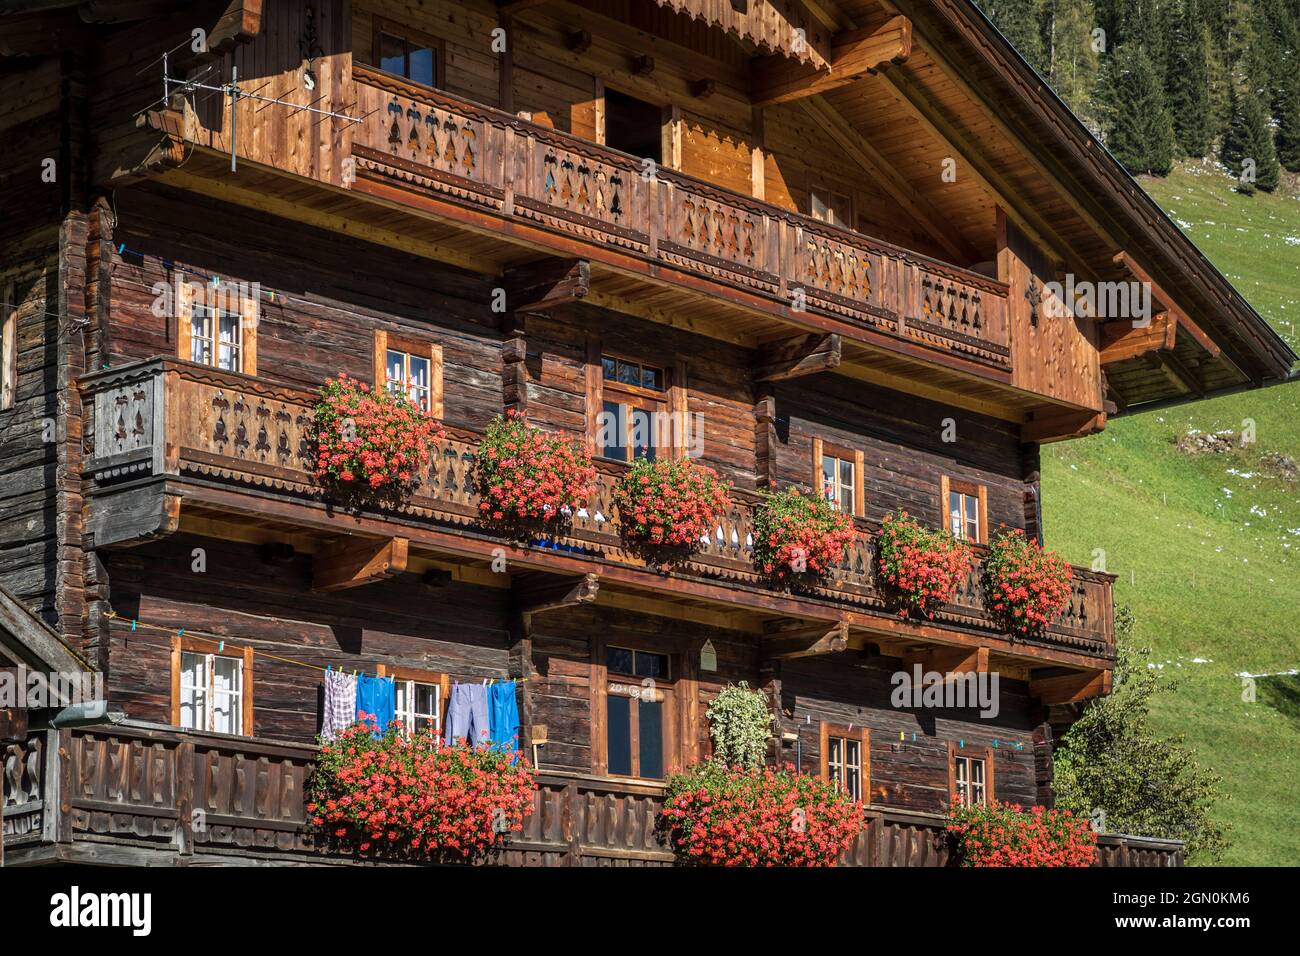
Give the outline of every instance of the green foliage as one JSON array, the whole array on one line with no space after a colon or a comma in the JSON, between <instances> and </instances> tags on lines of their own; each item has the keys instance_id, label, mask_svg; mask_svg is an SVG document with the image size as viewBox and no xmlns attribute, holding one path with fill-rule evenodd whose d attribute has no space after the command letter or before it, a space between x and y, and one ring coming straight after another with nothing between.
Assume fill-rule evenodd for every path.
<instances>
[{"instance_id":1,"label":"green foliage","mask_svg":"<svg viewBox=\"0 0 1300 956\"><path fill-rule=\"evenodd\" d=\"M1296 66L1298 71L1289 77L1286 89L1280 104L1279 123L1275 139L1276 154L1280 165L1291 172L1300 173L1300 66Z\"/></svg>"},{"instance_id":2,"label":"green foliage","mask_svg":"<svg viewBox=\"0 0 1300 956\"><path fill-rule=\"evenodd\" d=\"M1090 702L1078 722L1065 734L1056 753L1054 775L1058 806L1085 817L1103 811L1106 831L1183 840L1190 854L1218 861L1226 847L1225 830L1211 815L1222 777L1201 764L1186 746L1182 735L1169 740L1153 730L1150 723L1151 700L1163 684L1174 683L1158 669L1147 666L1150 650L1132 647L1133 616L1125 606L1116 609L1117 657L1113 694Z\"/></svg>"},{"instance_id":3,"label":"green foliage","mask_svg":"<svg viewBox=\"0 0 1300 956\"><path fill-rule=\"evenodd\" d=\"M1197 0L1184 0L1169 43L1169 67L1166 80L1169 104L1179 147L1183 155L1197 157L1206 155L1211 143L1210 96L1210 76L1205 47L1205 35Z\"/></svg>"},{"instance_id":4,"label":"green foliage","mask_svg":"<svg viewBox=\"0 0 1300 956\"><path fill-rule=\"evenodd\" d=\"M1046 75L1048 71L1048 61L1043 40L1043 0L981 0L980 5L999 30L1040 74Z\"/></svg>"},{"instance_id":5,"label":"green foliage","mask_svg":"<svg viewBox=\"0 0 1300 956\"><path fill-rule=\"evenodd\" d=\"M1175 145L1174 129L1158 74L1149 55L1141 46L1128 44L1115 51L1103 77L1103 121L1106 133L1106 144L1110 151L1130 172L1166 175L1172 167Z\"/></svg>"},{"instance_id":6,"label":"green foliage","mask_svg":"<svg viewBox=\"0 0 1300 956\"><path fill-rule=\"evenodd\" d=\"M1252 194L1257 188L1265 192L1273 192L1279 184L1280 170L1265 111L1258 98L1251 92L1238 95L1234 92L1232 99L1232 118L1222 146L1222 161L1238 180L1238 190L1247 195Z\"/></svg>"},{"instance_id":7,"label":"green foliage","mask_svg":"<svg viewBox=\"0 0 1300 956\"><path fill-rule=\"evenodd\" d=\"M713 759L731 767L748 770L760 767L766 755L768 741L771 737L772 720L767 698L761 691L750 689L746 682L742 681L737 685L728 685L710 703L707 714L713 747Z\"/></svg>"}]
</instances>

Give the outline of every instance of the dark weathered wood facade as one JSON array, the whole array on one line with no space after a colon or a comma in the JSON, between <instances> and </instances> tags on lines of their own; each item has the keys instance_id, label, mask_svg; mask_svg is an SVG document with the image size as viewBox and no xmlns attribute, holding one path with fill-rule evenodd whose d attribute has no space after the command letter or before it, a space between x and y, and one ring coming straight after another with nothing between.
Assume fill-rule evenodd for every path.
<instances>
[{"instance_id":1,"label":"dark weathered wood facade","mask_svg":"<svg viewBox=\"0 0 1300 956\"><path fill-rule=\"evenodd\" d=\"M1128 405L1283 378L1293 357L1122 181L983 25L958 1L850 0L723 9L693 0L577 0L522 4L437 0L414 7L386 0L211 0L190 4L101 4L93 27L70 4L0 20L0 127L9 146L0 169L11 213L0 227L0 286L13 343L0 422L0 579L107 676L109 703L148 727L36 733L10 744L4 815L28 859L140 859L151 853L318 860L302 827L301 786L320 718L317 667L418 671L460 681L519 678L524 743L539 742L539 810L506 859L523 863L664 862L649 836L659 785L608 774L606 644L652 650L673 660L664 747L673 767L708 756L707 703L729 682L764 688L783 734L771 757L821 773L827 728L866 730L872 827L850 856L857 863L936 864L935 821L951 802L954 747L986 759L992 796L1025 804L1051 802L1051 742L1082 700L1108 691L1115 650L1110 576L1078 568L1069 608L1038 639L1012 640L985 608L978 568L931 621L900 620L873 570L872 539L884 514L901 509L941 526L950 487L978 495L981 528L1039 529L1038 446L1097 430ZM596 498L559 542L517 542L479 523L470 475L477 435L502 410L592 442L606 354L664 370L663 409L703 422L693 454L735 484L735 506L692 562L666 575L622 547L609 493L624 464L602 460ZM389 344L433 358L436 404L450 432L409 507L344 514L323 501L304 456L316 388L339 372L374 382ZM750 561L753 506L768 485L816 485L823 454L851 463L859 541L820 588L792 593L768 587ZM248 741L174 732L179 630L249 654ZM1088 318L1048 318L1042 286L1068 271L1095 280L1141 275L1156 288L1155 333ZM890 676L911 664L999 674L999 714L893 707ZM242 347L237 370L194 362L185 315L197 287L235 290ZM357 547L401 555L399 568L367 582L323 573ZM429 76L397 76L381 68L382 33L433 52ZM629 96L659 120L640 130L655 164L624 150ZM186 812L202 805L213 826L196 835ZM789 42L792 21L811 24L807 49ZM539 600L572 586L581 599ZM1107 858L1140 852L1111 841Z\"/></svg>"}]
</instances>

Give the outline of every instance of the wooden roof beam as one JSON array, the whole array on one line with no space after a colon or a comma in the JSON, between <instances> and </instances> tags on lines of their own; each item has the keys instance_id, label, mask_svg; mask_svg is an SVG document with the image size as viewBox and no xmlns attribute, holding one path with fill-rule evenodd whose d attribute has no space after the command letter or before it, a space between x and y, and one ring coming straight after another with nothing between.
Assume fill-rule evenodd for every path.
<instances>
[{"instance_id":1,"label":"wooden roof beam","mask_svg":"<svg viewBox=\"0 0 1300 956\"><path fill-rule=\"evenodd\" d=\"M1071 703L1109 694L1112 689L1112 670L1098 670L1080 672L1034 679L1031 675L1029 690L1031 696L1039 699L1044 706Z\"/></svg>"},{"instance_id":2,"label":"wooden roof beam","mask_svg":"<svg viewBox=\"0 0 1300 956\"><path fill-rule=\"evenodd\" d=\"M1104 430L1107 418L1105 412L1094 412L1090 410L1071 410L1048 415L1037 416L1021 426L1021 442L1025 444L1041 444L1087 436Z\"/></svg>"},{"instance_id":3,"label":"wooden roof beam","mask_svg":"<svg viewBox=\"0 0 1300 956\"><path fill-rule=\"evenodd\" d=\"M903 657L904 668L910 670L919 663L923 674L934 672L941 674L945 682L967 673L989 673L989 649L985 647L972 648L966 647L942 647L940 648L928 648L919 652L906 653Z\"/></svg>"},{"instance_id":4,"label":"wooden roof beam","mask_svg":"<svg viewBox=\"0 0 1300 956\"><path fill-rule=\"evenodd\" d=\"M776 54L755 59L751 65L751 98L754 106L763 107L807 97L849 84L865 75L906 60L912 51L911 20L902 16L894 16L877 28L867 28L842 31L833 37L829 69L823 69Z\"/></svg>"},{"instance_id":5,"label":"wooden roof beam","mask_svg":"<svg viewBox=\"0 0 1300 956\"><path fill-rule=\"evenodd\" d=\"M808 333L773 342L760 347L754 374L756 381L782 381L830 370L837 368L841 362L841 336L834 333L824 334Z\"/></svg>"},{"instance_id":6,"label":"wooden roof beam","mask_svg":"<svg viewBox=\"0 0 1300 956\"><path fill-rule=\"evenodd\" d=\"M528 616L547 611L580 606L594 603L598 596L600 585L600 576L592 571L577 578L567 576L558 580L534 584L515 581L512 587L515 612Z\"/></svg>"},{"instance_id":7,"label":"wooden roof beam","mask_svg":"<svg viewBox=\"0 0 1300 956\"><path fill-rule=\"evenodd\" d=\"M979 254L959 235L955 235L942 214L898 172L890 162L830 104L819 96L813 96L800 101L801 108L861 167L933 237L957 263L968 264L979 260Z\"/></svg>"},{"instance_id":8,"label":"wooden roof beam","mask_svg":"<svg viewBox=\"0 0 1300 956\"><path fill-rule=\"evenodd\" d=\"M980 145L973 142L933 105L928 96L900 69L875 73L877 78L917 122L938 141L950 145L965 161L964 169L1004 209L1006 213L1026 235L1055 260L1055 265L1062 270L1066 262L1079 263L1084 259L1073 254L1069 245L1041 215L1031 209L1020 210L1017 200L1020 192L985 160ZM1095 281L1095 275L1076 266L1076 271L1084 278Z\"/></svg>"},{"instance_id":9,"label":"wooden roof beam","mask_svg":"<svg viewBox=\"0 0 1300 956\"><path fill-rule=\"evenodd\" d=\"M553 259L549 258L508 270L504 275L504 287L506 291L506 308L512 312L547 312L559 307L572 304L584 298L590 290L591 275L590 262L584 259Z\"/></svg>"},{"instance_id":10,"label":"wooden roof beam","mask_svg":"<svg viewBox=\"0 0 1300 956\"><path fill-rule=\"evenodd\" d=\"M793 659L841 652L847 649L849 626L847 621L841 621L828 631L825 624L807 628L773 631L763 638L761 655L764 660L774 660Z\"/></svg>"},{"instance_id":11,"label":"wooden roof beam","mask_svg":"<svg viewBox=\"0 0 1300 956\"><path fill-rule=\"evenodd\" d=\"M364 539L357 541L348 541L327 547L315 553L312 560L313 590L330 591L352 588L399 575L407 569L409 541L406 537L392 537L378 540Z\"/></svg>"},{"instance_id":12,"label":"wooden roof beam","mask_svg":"<svg viewBox=\"0 0 1300 956\"><path fill-rule=\"evenodd\" d=\"M1219 359L1222 354L1222 349L1213 339L1178 306L1175 299L1170 295L1125 251L1121 251L1112 258L1115 264L1124 268L1138 281L1150 287L1153 300L1159 300L1173 317L1177 326L1181 326L1212 358ZM1172 349L1175 344L1171 341L1168 347ZM1171 336L1176 332L1176 328L1171 331Z\"/></svg>"}]
</instances>

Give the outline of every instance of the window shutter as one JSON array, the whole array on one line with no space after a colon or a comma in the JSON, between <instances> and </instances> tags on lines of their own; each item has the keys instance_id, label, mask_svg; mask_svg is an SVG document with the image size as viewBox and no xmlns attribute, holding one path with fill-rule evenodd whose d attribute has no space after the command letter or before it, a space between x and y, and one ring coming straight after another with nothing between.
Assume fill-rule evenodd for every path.
<instances>
[{"instance_id":1,"label":"window shutter","mask_svg":"<svg viewBox=\"0 0 1300 956\"><path fill-rule=\"evenodd\" d=\"M188 280L183 280L178 283L174 283L176 290L176 300L173 304L178 325L177 342L177 355L181 360L188 361L192 360L191 323L193 309L194 287Z\"/></svg>"},{"instance_id":2,"label":"window shutter","mask_svg":"<svg viewBox=\"0 0 1300 956\"><path fill-rule=\"evenodd\" d=\"M241 722L244 736L254 736L254 708L253 704L254 686L253 674L254 662L254 653L252 647L245 647L243 653L242 695L241 700L242 707Z\"/></svg>"},{"instance_id":3,"label":"window shutter","mask_svg":"<svg viewBox=\"0 0 1300 956\"><path fill-rule=\"evenodd\" d=\"M948 746L948 783L949 803L950 807L956 806L957 802L957 792L955 768L956 750L955 742L949 741Z\"/></svg>"},{"instance_id":4,"label":"window shutter","mask_svg":"<svg viewBox=\"0 0 1300 956\"><path fill-rule=\"evenodd\" d=\"M387 333L383 330L374 330L373 380L372 384L375 390L384 389L386 381L386 369Z\"/></svg>"},{"instance_id":5,"label":"window shutter","mask_svg":"<svg viewBox=\"0 0 1300 956\"><path fill-rule=\"evenodd\" d=\"M986 801L990 805L995 801L995 779L994 758L996 752L994 748L990 747L986 749L986 766L985 779Z\"/></svg>"},{"instance_id":6,"label":"window shutter","mask_svg":"<svg viewBox=\"0 0 1300 956\"><path fill-rule=\"evenodd\" d=\"M864 462L864 453L858 449L854 454L854 475L855 479L853 508L854 514L860 517L865 516Z\"/></svg>"},{"instance_id":7,"label":"window shutter","mask_svg":"<svg viewBox=\"0 0 1300 956\"><path fill-rule=\"evenodd\" d=\"M251 294L240 298L240 342L242 359L241 370L244 374L257 375L257 332L260 303Z\"/></svg>"},{"instance_id":8,"label":"window shutter","mask_svg":"<svg viewBox=\"0 0 1300 956\"><path fill-rule=\"evenodd\" d=\"M822 495L822 472L824 452L824 441L819 437L812 437L812 470L811 483L816 495Z\"/></svg>"},{"instance_id":9,"label":"window shutter","mask_svg":"<svg viewBox=\"0 0 1300 956\"><path fill-rule=\"evenodd\" d=\"M444 416L444 387L443 383L444 369L443 346L439 344L431 344L430 349L430 412L434 418L441 420Z\"/></svg>"},{"instance_id":10,"label":"window shutter","mask_svg":"<svg viewBox=\"0 0 1300 956\"><path fill-rule=\"evenodd\" d=\"M829 724L825 721L820 721L819 763L819 777L824 781L829 779Z\"/></svg>"},{"instance_id":11,"label":"window shutter","mask_svg":"<svg viewBox=\"0 0 1300 956\"><path fill-rule=\"evenodd\" d=\"M870 728L863 726L861 730L861 775L862 781L861 785L862 801L863 805L871 805L871 739Z\"/></svg>"}]
</instances>

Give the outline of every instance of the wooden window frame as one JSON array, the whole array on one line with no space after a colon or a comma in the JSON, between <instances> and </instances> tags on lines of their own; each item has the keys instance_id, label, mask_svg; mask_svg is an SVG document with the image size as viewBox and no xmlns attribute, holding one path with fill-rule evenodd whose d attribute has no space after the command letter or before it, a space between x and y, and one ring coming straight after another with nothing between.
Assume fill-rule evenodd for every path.
<instances>
[{"instance_id":1,"label":"wooden window frame","mask_svg":"<svg viewBox=\"0 0 1300 956\"><path fill-rule=\"evenodd\" d=\"M812 470L811 485L817 494L824 495L823 474L823 461L827 456L843 461L853 461L855 486L853 492L853 500L850 514L855 517L865 517L865 491L863 486L865 457L864 452L814 436L812 440ZM838 469L836 482L839 487Z\"/></svg>"},{"instance_id":2,"label":"wooden window frame","mask_svg":"<svg viewBox=\"0 0 1300 956\"><path fill-rule=\"evenodd\" d=\"M449 699L450 677L448 673L410 667L385 665L381 664L376 666L376 675L380 677L391 677L394 681L394 719L397 720L396 699L396 683L410 682L437 686L439 690L437 722L437 735L441 736L444 730ZM414 731L414 726L406 728L409 734Z\"/></svg>"},{"instance_id":3,"label":"wooden window frame","mask_svg":"<svg viewBox=\"0 0 1300 956\"><path fill-rule=\"evenodd\" d=\"M17 304L14 299L16 295L16 284L12 279L0 284L0 410L7 410L14 407L16 400L18 369L18 313Z\"/></svg>"},{"instance_id":4,"label":"wooden window frame","mask_svg":"<svg viewBox=\"0 0 1300 956\"><path fill-rule=\"evenodd\" d=\"M942 475L940 483L940 504L941 526L952 533L951 515L949 503L950 495L954 492L977 499L977 513L978 531L977 540L970 543L981 544L988 544L987 485L953 478L947 475ZM964 537L967 518L963 498L962 521L962 540L969 540Z\"/></svg>"},{"instance_id":5,"label":"wooden window frame","mask_svg":"<svg viewBox=\"0 0 1300 956\"><path fill-rule=\"evenodd\" d=\"M848 231L855 231L856 217L855 201L852 192L844 192L832 188L823 182L816 182L808 187L808 217L818 222ZM830 197L844 200L847 208L847 221L843 222L837 220L832 222L817 218L814 212L814 198L819 199L826 208L833 211L834 207L826 203L823 197Z\"/></svg>"},{"instance_id":6,"label":"wooden window frame","mask_svg":"<svg viewBox=\"0 0 1300 956\"><path fill-rule=\"evenodd\" d=\"M674 650L645 648L616 641L607 642L600 636L592 639L591 684L591 726L592 772L597 775L615 779L660 784L681 764L686 714L683 707L686 696L694 693L694 682L686 678L688 668ZM663 761L664 777L644 777L639 775L639 709L632 706L630 716L630 734L631 774L614 774L609 771L608 742L608 701L610 696L631 696L609 692L610 683L636 684L645 679L635 675L611 674L606 664L606 652L610 646L664 656L668 659L669 680L655 680L655 688L661 695Z\"/></svg>"},{"instance_id":7,"label":"wooden window frame","mask_svg":"<svg viewBox=\"0 0 1300 956\"><path fill-rule=\"evenodd\" d=\"M239 346L240 368L236 370L221 369L219 365L219 325L213 329L214 344L212 353L213 363L194 363L219 371L256 376L258 357L257 331L258 323L258 303L253 297L245 295L240 297L240 341ZM183 361L194 362L192 354L193 342L191 328L194 313L196 284L187 281L179 282L179 298L175 310L177 317L177 357Z\"/></svg>"},{"instance_id":8,"label":"wooden window frame","mask_svg":"<svg viewBox=\"0 0 1300 956\"><path fill-rule=\"evenodd\" d=\"M428 412L435 418L442 420L444 413L444 360L443 345L427 339L378 329L374 332L373 355L373 379L372 384L375 389L387 388L387 353L390 349L412 355L428 355L430 360L429 404Z\"/></svg>"},{"instance_id":9,"label":"wooden window frame","mask_svg":"<svg viewBox=\"0 0 1300 956\"><path fill-rule=\"evenodd\" d=\"M240 732L239 736L254 737L254 653L252 647L224 649L221 642L204 638L196 638L180 635L171 637L170 724L180 729L182 654L187 653L238 659L242 662ZM184 728L196 733L211 733L212 731Z\"/></svg>"},{"instance_id":10,"label":"wooden window frame","mask_svg":"<svg viewBox=\"0 0 1300 956\"><path fill-rule=\"evenodd\" d=\"M820 744L819 777L825 782L841 782L831 780L829 755L831 739L858 740L861 748L860 767L860 802L864 805L871 805L871 768L870 731L868 727L843 725L820 721Z\"/></svg>"},{"instance_id":11,"label":"wooden window frame","mask_svg":"<svg viewBox=\"0 0 1300 956\"><path fill-rule=\"evenodd\" d=\"M446 90L446 43L443 39L378 15L372 15L372 64L375 69L382 71L382 35L386 34L401 39L408 45L403 58L409 70L410 47L413 41L436 51L436 72L434 85L429 88ZM410 78L400 74L390 74L418 86L425 86Z\"/></svg>"},{"instance_id":12,"label":"wooden window frame","mask_svg":"<svg viewBox=\"0 0 1300 956\"><path fill-rule=\"evenodd\" d=\"M590 454L600 461L630 465L634 460L630 443L627 449L629 457L623 460L606 457L599 441L601 419L606 399L651 412L666 412L671 416L672 430L669 448L655 447L656 458L676 459L686 456L685 435L687 409L686 380L686 361L679 358L674 365L642 360L622 353L603 350L598 337L590 336L587 343L586 386L587 426L587 447ZM659 370L663 377L664 388L657 390L606 380L603 373L603 364L605 357ZM607 390L616 396L607 399Z\"/></svg>"},{"instance_id":13,"label":"wooden window frame","mask_svg":"<svg viewBox=\"0 0 1300 956\"><path fill-rule=\"evenodd\" d=\"M995 770L994 759L996 751L991 747L958 748L955 742L950 741L948 745L948 790L950 807L959 806L959 798L957 778L957 758L982 761L984 765L984 806L992 805L996 798L995 789Z\"/></svg>"}]
</instances>

